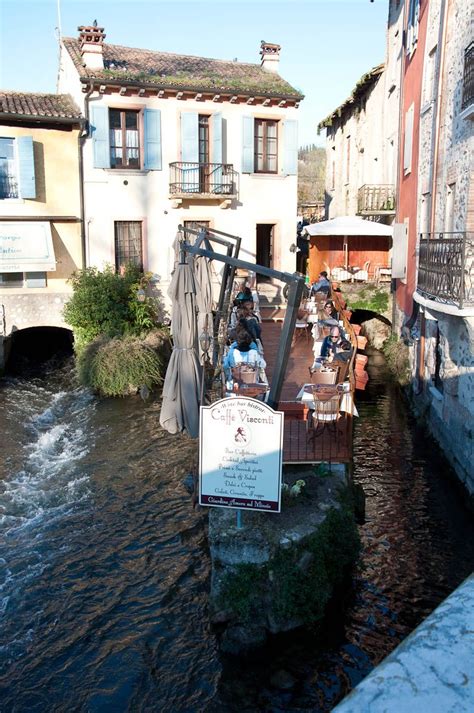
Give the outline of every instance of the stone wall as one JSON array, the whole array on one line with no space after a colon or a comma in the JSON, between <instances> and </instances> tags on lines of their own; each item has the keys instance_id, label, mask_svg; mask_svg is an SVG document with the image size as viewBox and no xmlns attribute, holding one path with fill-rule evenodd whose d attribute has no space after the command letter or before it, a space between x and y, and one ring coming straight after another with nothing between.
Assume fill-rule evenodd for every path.
<instances>
[{"instance_id":1,"label":"stone wall","mask_svg":"<svg viewBox=\"0 0 474 713\"><path fill-rule=\"evenodd\" d=\"M333 713L352 713L366 711L373 713L438 712L443 713L474 710L474 681L472 673L472 663L474 656L474 640L471 633L474 614L474 574L457 589L338 705L333 709Z\"/></svg>"},{"instance_id":2,"label":"stone wall","mask_svg":"<svg viewBox=\"0 0 474 713\"><path fill-rule=\"evenodd\" d=\"M40 326L70 328L64 321L63 314L64 305L70 299L71 293L40 293L36 291L28 292L17 292L10 295L4 291L0 298L0 303L4 306L5 316L5 336L17 330Z\"/></svg>"},{"instance_id":3,"label":"stone wall","mask_svg":"<svg viewBox=\"0 0 474 713\"><path fill-rule=\"evenodd\" d=\"M268 635L315 623L324 616L325 608L337 584L341 584L343 571L357 559L359 541L351 504L348 478L345 465L333 465L330 471L321 466L317 469L284 468L283 481L291 486L302 480L305 484L300 495L294 498L290 495L283 499L282 512L277 514L242 511L243 528L237 528L235 511L218 508L209 508L209 542L212 565L210 606L212 623L221 626L221 645L224 650L235 654L264 643Z\"/></svg>"},{"instance_id":4,"label":"stone wall","mask_svg":"<svg viewBox=\"0 0 474 713\"><path fill-rule=\"evenodd\" d=\"M433 312L432 318L426 320L425 337L425 387L422 397L426 410L428 427L440 444L458 476L470 493L474 495L474 318L463 318ZM438 329L439 330L440 372L441 388L437 388L434 381L436 362L436 346Z\"/></svg>"}]
</instances>

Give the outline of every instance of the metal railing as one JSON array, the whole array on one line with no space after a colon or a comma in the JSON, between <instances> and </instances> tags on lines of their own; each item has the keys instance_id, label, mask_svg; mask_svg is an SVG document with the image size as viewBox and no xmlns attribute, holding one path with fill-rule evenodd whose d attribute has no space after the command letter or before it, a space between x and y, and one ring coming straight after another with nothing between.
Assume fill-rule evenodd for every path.
<instances>
[{"instance_id":1,"label":"metal railing","mask_svg":"<svg viewBox=\"0 0 474 713\"><path fill-rule=\"evenodd\" d=\"M441 303L453 305L461 309L466 305L474 305L474 233L462 232L447 232L443 233L425 233L420 235L417 291L427 297Z\"/></svg>"},{"instance_id":2,"label":"metal railing","mask_svg":"<svg viewBox=\"0 0 474 713\"><path fill-rule=\"evenodd\" d=\"M395 186L387 184L365 184L358 189L358 214L372 214L395 213Z\"/></svg>"},{"instance_id":3,"label":"metal railing","mask_svg":"<svg viewBox=\"0 0 474 713\"><path fill-rule=\"evenodd\" d=\"M9 175L0 175L0 199L5 199L18 198L18 186L17 181L15 176Z\"/></svg>"},{"instance_id":4,"label":"metal railing","mask_svg":"<svg viewBox=\"0 0 474 713\"><path fill-rule=\"evenodd\" d=\"M170 163L170 195L177 195L235 196L237 193L237 173L233 168L232 164L181 162L180 162Z\"/></svg>"},{"instance_id":5,"label":"metal railing","mask_svg":"<svg viewBox=\"0 0 474 713\"><path fill-rule=\"evenodd\" d=\"M464 56L463 92L462 95L462 110L474 103L474 42L470 42L472 43L466 48Z\"/></svg>"}]
</instances>

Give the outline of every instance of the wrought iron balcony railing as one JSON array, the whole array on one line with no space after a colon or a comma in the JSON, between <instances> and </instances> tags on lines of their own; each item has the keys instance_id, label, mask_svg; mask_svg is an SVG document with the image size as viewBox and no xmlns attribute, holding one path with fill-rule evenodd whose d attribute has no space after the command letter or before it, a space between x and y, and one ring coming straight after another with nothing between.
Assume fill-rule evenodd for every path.
<instances>
[{"instance_id":1,"label":"wrought iron balcony railing","mask_svg":"<svg viewBox=\"0 0 474 713\"><path fill-rule=\"evenodd\" d=\"M373 214L391 214L395 212L395 187L392 185L366 184L358 189L358 214L370 215Z\"/></svg>"},{"instance_id":2,"label":"wrought iron balcony railing","mask_svg":"<svg viewBox=\"0 0 474 713\"><path fill-rule=\"evenodd\" d=\"M474 42L470 42L472 43L466 48L464 58L463 92L462 95L462 108L463 110L474 103Z\"/></svg>"},{"instance_id":3,"label":"wrought iron balcony railing","mask_svg":"<svg viewBox=\"0 0 474 713\"><path fill-rule=\"evenodd\" d=\"M5 199L18 198L18 186L17 181L15 176L9 175L0 175L0 199Z\"/></svg>"},{"instance_id":4,"label":"wrought iron balcony railing","mask_svg":"<svg viewBox=\"0 0 474 713\"><path fill-rule=\"evenodd\" d=\"M174 196L182 196L197 195L210 197L233 196L237 195L237 174L234 170L232 164L207 163L179 162L170 163L170 194Z\"/></svg>"},{"instance_id":5,"label":"wrought iron balcony railing","mask_svg":"<svg viewBox=\"0 0 474 713\"><path fill-rule=\"evenodd\" d=\"M474 233L461 232L427 233L420 235L418 275L417 291L430 299L446 304L453 305L462 309L467 305L474 305Z\"/></svg>"}]
</instances>

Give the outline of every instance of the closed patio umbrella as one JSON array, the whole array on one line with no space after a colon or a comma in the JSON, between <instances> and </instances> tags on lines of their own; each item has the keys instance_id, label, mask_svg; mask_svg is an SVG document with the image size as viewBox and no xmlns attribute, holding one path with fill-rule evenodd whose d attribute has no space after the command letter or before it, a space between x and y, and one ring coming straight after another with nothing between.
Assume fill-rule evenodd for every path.
<instances>
[{"instance_id":1,"label":"closed patio umbrella","mask_svg":"<svg viewBox=\"0 0 474 713\"><path fill-rule=\"evenodd\" d=\"M199 434L199 407L201 371L197 356L196 303L196 290L192 266L187 263L177 263L168 292L172 302L172 320L173 350L164 381L162 407L160 417L160 425L171 433L185 432L194 439Z\"/></svg>"},{"instance_id":2,"label":"closed patio umbrella","mask_svg":"<svg viewBox=\"0 0 474 713\"><path fill-rule=\"evenodd\" d=\"M212 309L213 305L212 278L210 259L204 256L196 255L194 259L194 270L196 286L196 303L198 311L198 339L204 331L212 338L213 334L213 318ZM201 365L204 363L204 352L199 344L199 353ZM202 242L201 247L208 249L212 249L207 239ZM212 351L212 342L209 350Z\"/></svg>"}]
</instances>

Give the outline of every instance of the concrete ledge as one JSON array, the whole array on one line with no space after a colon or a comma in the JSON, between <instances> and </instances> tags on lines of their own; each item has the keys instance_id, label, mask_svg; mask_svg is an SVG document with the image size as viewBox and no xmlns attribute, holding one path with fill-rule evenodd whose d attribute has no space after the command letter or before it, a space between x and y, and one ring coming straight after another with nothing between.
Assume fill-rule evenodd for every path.
<instances>
[{"instance_id":1,"label":"concrete ledge","mask_svg":"<svg viewBox=\"0 0 474 713\"><path fill-rule=\"evenodd\" d=\"M332 711L339 713L458 713L474 711L474 575L471 575L411 634Z\"/></svg>"}]
</instances>

